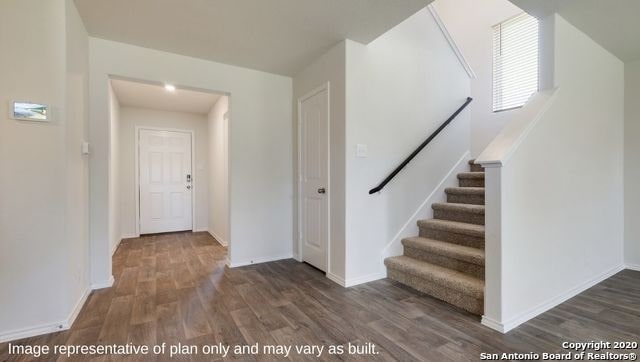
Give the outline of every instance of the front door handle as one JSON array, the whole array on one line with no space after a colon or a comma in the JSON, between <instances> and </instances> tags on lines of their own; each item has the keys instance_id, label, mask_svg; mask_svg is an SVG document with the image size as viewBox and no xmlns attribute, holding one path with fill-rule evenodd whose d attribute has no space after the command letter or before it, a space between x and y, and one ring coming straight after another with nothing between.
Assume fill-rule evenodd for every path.
<instances>
[{"instance_id":1,"label":"front door handle","mask_svg":"<svg viewBox=\"0 0 640 362\"><path fill-rule=\"evenodd\" d=\"M324 188L318 188L317 191L318 194L324 194L326 193L326 189Z\"/></svg>"}]
</instances>

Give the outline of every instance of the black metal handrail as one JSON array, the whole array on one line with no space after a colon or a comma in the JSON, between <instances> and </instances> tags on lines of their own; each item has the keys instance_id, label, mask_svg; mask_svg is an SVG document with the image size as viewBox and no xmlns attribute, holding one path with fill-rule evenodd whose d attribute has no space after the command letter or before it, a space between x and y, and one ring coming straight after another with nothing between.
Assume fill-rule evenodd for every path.
<instances>
[{"instance_id":1,"label":"black metal handrail","mask_svg":"<svg viewBox=\"0 0 640 362\"><path fill-rule=\"evenodd\" d=\"M378 192L382 190L404 167L414 158L454 119L474 100L470 97L467 98L463 105L460 107L444 122L415 150L397 167L377 186L369 191L369 194L373 194Z\"/></svg>"}]
</instances>

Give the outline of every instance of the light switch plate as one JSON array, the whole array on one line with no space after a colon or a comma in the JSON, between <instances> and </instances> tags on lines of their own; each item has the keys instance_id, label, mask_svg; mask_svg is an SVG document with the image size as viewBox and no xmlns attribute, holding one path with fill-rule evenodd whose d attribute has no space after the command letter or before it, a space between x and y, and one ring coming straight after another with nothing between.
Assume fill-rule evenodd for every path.
<instances>
[{"instance_id":1,"label":"light switch plate","mask_svg":"<svg viewBox=\"0 0 640 362\"><path fill-rule=\"evenodd\" d=\"M365 144L357 144L356 151L356 156L362 158L364 158L368 157L368 146Z\"/></svg>"},{"instance_id":2,"label":"light switch plate","mask_svg":"<svg viewBox=\"0 0 640 362\"><path fill-rule=\"evenodd\" d=\"M89 148L89 143L87 142L83 142L81 146L81 151L83 155L88 155L90 153Z\"/></svg>"}]
</instances>

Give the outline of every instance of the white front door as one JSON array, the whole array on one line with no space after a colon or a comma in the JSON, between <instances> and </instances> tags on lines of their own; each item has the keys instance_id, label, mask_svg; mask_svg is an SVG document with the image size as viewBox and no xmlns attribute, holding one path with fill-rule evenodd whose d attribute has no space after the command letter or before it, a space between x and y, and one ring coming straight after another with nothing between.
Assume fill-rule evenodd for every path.
<instances>
[{"instance_id":1,"label":"white front door","mask_svg":"<svg viewBox=\"0 0 640 362\"><path fill-rule=\"evenodd\" d=\"M192 159L191 133L181 132L140 129L139 134L139 188L140 202L140 233L145 234L188 230L192 229Z\"/></svg>"},{"instance_id":2,"label":"white front door","mask_svg":"<svg viewBox=\"0 0 640 362\"><path fill-rule=\"evenodd\" d=\"M299 167L300 179L300 240L302 260L324 271L327 271L327 255L329 232L329 200L328 196L329 156L329 123L328 100L328 88L323 88L299 100L300 134L300 163Z\"/></svg>"}]
</instances>

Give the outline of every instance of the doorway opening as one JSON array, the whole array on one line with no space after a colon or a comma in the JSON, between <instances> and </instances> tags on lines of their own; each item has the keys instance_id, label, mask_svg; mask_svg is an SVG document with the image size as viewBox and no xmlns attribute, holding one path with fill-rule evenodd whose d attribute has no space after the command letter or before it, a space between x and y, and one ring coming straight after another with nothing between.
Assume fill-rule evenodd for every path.
<instances>
[{"instance_id":1,"label":"doorway opening","mask_svg":"<svg viewBox=\"0 0 640 362\"><path fill-rule=\"evenodd\" d=\"M229 94L110 76L109 89L110 110L109 195L109 231L112 254L116 250L121 240L146 235L181 231L208 232L219 244L229 246L229 164L228 141L230 105Z\"/></svg>"}]
</instances>

